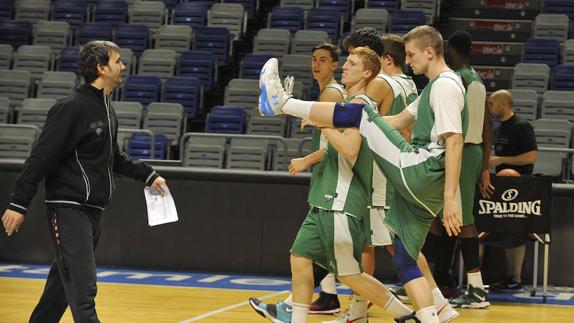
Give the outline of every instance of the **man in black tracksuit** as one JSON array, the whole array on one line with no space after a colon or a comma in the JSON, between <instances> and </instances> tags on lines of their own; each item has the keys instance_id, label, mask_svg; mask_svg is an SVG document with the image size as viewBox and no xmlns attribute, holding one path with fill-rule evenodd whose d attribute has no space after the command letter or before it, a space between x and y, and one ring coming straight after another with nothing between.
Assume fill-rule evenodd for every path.
<instances>
[{"instance_id":1,"label":"man in black tracksuit","mask_svg":"<svg viewBox=\"0 0 574 323\"><path fill-rule=\"evenodd\" d=\"M143 182L162 193L165 188L165 180L146 164L134 161L119 150L117 143L117 119L110 105L110 93L113 87L121 83L121 73L126 69L119 57L119 48L113 42L95 41L86 44L81 48L78 67L85 81L72 97L60 100L50 111L38 142L26 162L22 173L17 180L11 202L2 219L6 231L9 236L21 226L28 207L36 192L39 182L45 177L47 214L53 249L55 255L41 299L31 315L30 322L58 322L69 304L75 322L99 322L95 308L96 284L96 269L94 253L101 231L102 212L111 200L111 196L115 187L113 173L120 174Z\"/></svg>"}]
</instances>

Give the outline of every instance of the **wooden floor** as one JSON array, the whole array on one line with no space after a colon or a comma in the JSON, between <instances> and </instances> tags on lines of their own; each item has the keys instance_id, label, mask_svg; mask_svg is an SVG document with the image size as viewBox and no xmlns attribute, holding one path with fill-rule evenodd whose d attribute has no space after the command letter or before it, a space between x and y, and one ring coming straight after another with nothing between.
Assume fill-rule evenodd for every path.
<instances>
[{"instance_id":1,"label":"wooden floor","mask_svg":"<svg viewBox=\"0 0 574 323\"><path fill-rule=\"evenodd\" d=\"M288 293L198 288L151 286L124 284L99 283L99 289L96 301L100 321L114 323L145 322L159 323L164 322L262 322L267 322L255 313L246 302L249 297L268 297L265 301L274 302L283 299ZM532 323L555 322L565 323L574 321L574 307L533 305L503 304L494 304L487 310L461 310L461 316L456 322L482 323L491 322L509 322ZM44 279L0 278L0 322L7 323L26 322L43 289ZM372 308L373 317L368 320L372 323L381 322L392 322L391 318L380 309ZM311 316L310 323L333 319L333 316ZM72 319L68 310L61 322L72 323ZM341 297L346 307L348 296Z\"/></svg>"}]
</instances>

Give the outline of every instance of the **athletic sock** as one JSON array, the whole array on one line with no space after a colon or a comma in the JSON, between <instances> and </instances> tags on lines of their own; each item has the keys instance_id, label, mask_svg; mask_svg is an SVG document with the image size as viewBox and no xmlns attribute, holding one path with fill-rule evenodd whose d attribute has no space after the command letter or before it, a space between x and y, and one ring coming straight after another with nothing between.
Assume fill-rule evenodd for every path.
<instances>
[{"instance_id":1,"label":"athletic sock","mask_svg":"<svg viewBox=\"0 0 574 323\"><path fill-rule=\"evenodd\" d=\"M482 279L481 272L479 271L477 272L471 273L467 273L468 285L472 285L473 287L478 288L484 289L483 281Z\"/></svg>"},{"instance_id":2,"label":"athletic sock","mask_svg":"<svg viewBox=\"0 0 574 323\"><path fill-rule=\"evenodd\" d=\"M326 293L335 295L337 294L335 276L332 274L328 274L321 282L321 290Z\"/></svg>"},{"instance_id":3,"label":"athletic sock","mask_svg":"<svg viewBox=\"0 0 574 323\"><path fill-rule=\"evenodd\" d=\"M402 303L393 295L391 295L387 303L384 307L384 311L385 310L391 314L395 318L399 318L408 315L412 313L412 310Z\"/></svg>"},{"instance_id":4,"label":"athletic sock","mask_svg":"<svg viewBox=\"0 0 574 323\"><path fill-rule=\"evenodd\" d=\"M290 294L283 302L292 307L293 307L292 296L292 294Z\"/></svg>"},{"instance_id":5,"label":"athletic sock","mask_svg":"<svg viewBox=\"0 0 574 323\"><path fill-rule=\"evenodd\" d=\"M355 319L363 317L367 317L368 301L367 299L359 295L353 294L353 295L349 309L350 319Z\"/></svg>"},{"instance_id":6,"label":"athletic sock","mask_svg":"<svg viewBox=\"0 0 574 323\"><path fill-rule=\"evenodd\" d=\"M441 308L449 301L445 299L442 293L439 288L435 288L431 290L433 301L433 303L436 308Z\"/></svg>"},{"instance_id":7,"label":"athletic sock","mask_svg":"<svg viewBox=\"0 0 574 323\"><path fill-rule=\"evenodd\" d=\"M416 315L418 319L419 319L421 323L440 323L440 322L435 306L430 306L421 309L416 312Z\"/></svg>"},{"instance_id":8,"label":"athletic sock","mask_svg":"<svg viewBox=\"0 0 574 323\"><path fill-rule=\"evenodd\" d=\"M309 119L311 108L314 102L310 101L305 101L297 99L291 98L287 100L287 101L282 108L283 113L291 115L297 117L305 119Z\"/></svg>"},{"instance_id":9,"label":"athletic sock","mask_svg":"<svg viewBox=\"0 0 574 323\"><path fill-rule=\"evenodd\" d=\"M307 323L309 309L309 305L305 304L295 303L293 303L292 310L292 317L291 322L296 323Z\"/></svg>"}]
</instances>

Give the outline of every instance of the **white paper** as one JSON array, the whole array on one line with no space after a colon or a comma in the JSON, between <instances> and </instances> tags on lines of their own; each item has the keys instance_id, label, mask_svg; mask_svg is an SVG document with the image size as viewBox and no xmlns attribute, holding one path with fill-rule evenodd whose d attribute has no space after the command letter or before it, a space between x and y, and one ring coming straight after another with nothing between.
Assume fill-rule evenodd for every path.
<instances>
[{"instance_id":1,"label":"white paper","mask_svg":"<svg viewBox=\"0 0 574 323\"><path fill-rule=\"evenodd\" d=\"M164 197L158 192L148 187L143 188L146 201L148 214L148 222L149 226L153 226L178 221L178 217L177 212L173 198L166 185L162 185L164 192Z\"/></svg>"}]
</instances>

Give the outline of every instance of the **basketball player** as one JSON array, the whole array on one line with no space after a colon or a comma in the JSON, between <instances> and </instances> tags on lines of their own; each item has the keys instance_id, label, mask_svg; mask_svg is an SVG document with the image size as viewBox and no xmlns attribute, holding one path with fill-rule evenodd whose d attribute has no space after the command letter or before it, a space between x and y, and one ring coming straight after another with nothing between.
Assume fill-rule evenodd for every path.
<instances>
[{"instance_id":1,"label":"basketball player","mask_svg":"<svg viewBox=\"0 0 574 323\"><path fill-rule=\"evenodd\" d=\"M458 186L463 142L463 132L466 128L465 90L460 77L448 68L444 60L442 38L437 30L429 26L420 26L410 31L404 38L407 55L407 62L416 74L424 74L431 80L417 100L397 116L381 117L371 106L355 103L341 104L310 102L292 99L283 89L277 74L276 60L270 60L263 69L260 81L262 91L260 111L264 116L285 113L307 119L322 125L342 128L357 127L373 152L377 164L395 188L396 192L385 222L395 234L393 259L399 275L417 311L417 317L423 322L439 322L429 286L416 263L431 221L443 209L445 227L449 235L457 235L460 231ZM396 130L401 130L414 124L412 144L408 144ZM356 291L370 299L370 295L352 287Z\"/></svg>"}]
</instances>

